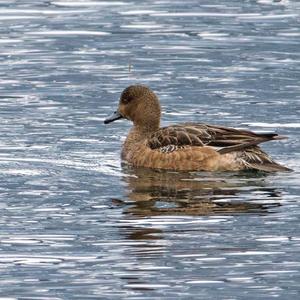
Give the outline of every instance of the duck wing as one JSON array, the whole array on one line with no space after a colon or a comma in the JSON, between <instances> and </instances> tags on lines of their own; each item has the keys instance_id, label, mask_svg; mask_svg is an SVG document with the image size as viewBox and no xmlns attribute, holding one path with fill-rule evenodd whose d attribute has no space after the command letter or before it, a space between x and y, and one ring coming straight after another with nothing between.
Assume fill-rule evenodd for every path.
<instances>
[{"instance_id":1,"label":"duck wing","mask_svg":"<svg viewBox=\"0 0 300 300\"><path fill-rule=\"evenodd\" d=\"M231 128L220 126L195 123L182 123L184 124L170 126L161 128L150 136L148 140L148 146L152 149L164 149L173 151L179 147L188 146L208 146L215 147L220 154L223 154L235 151L239 151L259 144L266 141L282 139L285 138L274 133L255 133L250 131Z\"/></svg>"}]
</instances>

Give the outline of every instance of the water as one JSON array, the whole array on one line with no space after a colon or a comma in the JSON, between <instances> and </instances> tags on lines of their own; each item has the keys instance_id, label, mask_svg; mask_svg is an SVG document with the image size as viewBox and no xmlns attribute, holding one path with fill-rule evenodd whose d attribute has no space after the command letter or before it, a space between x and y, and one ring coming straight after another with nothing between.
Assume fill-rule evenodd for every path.
<instances>
[{"instance_id":1,"label":"water","mask_svg":"<svg viewBox=\"0 0 300 300\"><path fill-rule=\"evenodd\" d=\"M299 203L300 147L299 133L300 69L300 4L297 0L201 1L66 1L2 0L0 4L0 121L1 125L0 136L0 299L284 299L298 299L300 290L300 207ZM120 93L125 87L136 82L147 84L158 93L164 110L163 125L188 121L194 121L246 128L258 131L276 131L290 138L284 141L267 143L262 147L278 161L294 169L294 173L261 174L249 173L181 173L131 169L120 165L120 147L131 124L123 120L104 127L103 121L116 107Z\"/></svg>"}]
</instances>

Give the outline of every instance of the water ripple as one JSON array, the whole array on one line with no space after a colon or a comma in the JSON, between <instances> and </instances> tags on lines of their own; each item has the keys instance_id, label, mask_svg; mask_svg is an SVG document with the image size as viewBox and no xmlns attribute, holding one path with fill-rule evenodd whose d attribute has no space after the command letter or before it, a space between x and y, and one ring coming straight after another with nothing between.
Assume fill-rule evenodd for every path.
<instances>
[{"instance_id":1,"label":"water ripple","mask_svg":"<svg viewBox=\"0 0 300 300\"><path fill-rule=\"evenodd\" d=\"M0 273L0 299L178 299L239 299L269 299L273 298L292 299L299 295L300 250L299 221L299 172L300 168L299 139L299 20L300 7L297 1L207 1L68 1L64 0L42 1L8 1L1 1L0 20L1 33L0 76L1 101L0 162ZM292 168L294 172L271 174L244 172L211 173L207 172L180 173L130 168L122 164L120 157L121 145L130 127L126 119L104 127L103 120L116 108L121 92L126 86L135 83L150 85L160 98L162 106L162 126L182 122L203 122L264 132L273 131L290 138L261 146L275 159Z\"/></svg>"}]
</instances>

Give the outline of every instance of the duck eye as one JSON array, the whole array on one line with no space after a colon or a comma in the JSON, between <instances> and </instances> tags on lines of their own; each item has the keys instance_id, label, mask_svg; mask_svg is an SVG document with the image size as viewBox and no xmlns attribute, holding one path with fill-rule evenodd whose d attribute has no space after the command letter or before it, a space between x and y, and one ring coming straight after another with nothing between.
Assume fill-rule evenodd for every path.
<instances>
[{"instance_id":1,"label":"duck eye","mask_svg":"<svg viewBox=\"0 0 300 300\"><path fill-rule=\"evenodd\" d=\"M133 97L132 96L128 96L128 97L122 99L122 102L126 104L127 104L133 100Z\"/></svg>"}]
</instances>

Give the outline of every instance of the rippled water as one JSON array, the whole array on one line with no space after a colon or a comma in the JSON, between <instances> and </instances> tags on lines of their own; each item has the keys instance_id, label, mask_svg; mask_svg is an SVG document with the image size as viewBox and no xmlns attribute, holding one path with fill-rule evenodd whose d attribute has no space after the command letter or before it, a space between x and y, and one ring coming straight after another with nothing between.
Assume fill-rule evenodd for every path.
<instances>
[{"instance_id":1,"label":"rippled water","mask_svg":"<svg viewBox=\"0 0 300 300\"><path fill-rule=\"evenodd\" d=\"M0 124L0 197L0 299L260 299L296 299L300 292L300 178L299 102L300 98L300 1L276 0L136 1L67 1L1 0L0 5ZM104 127L103 119L115 109L120 92L128 85L136 82L147 84L159 94L164 111L164 125L185 121L196 121L247 128L258 131L275 131L288 136L289 140L264 144L264 148L277 160L294 169L293 173L262 174L252 173L181 173L130 169L120 165L120 146L131 124L123 120Z\"/></svg>"}]
</instances>

